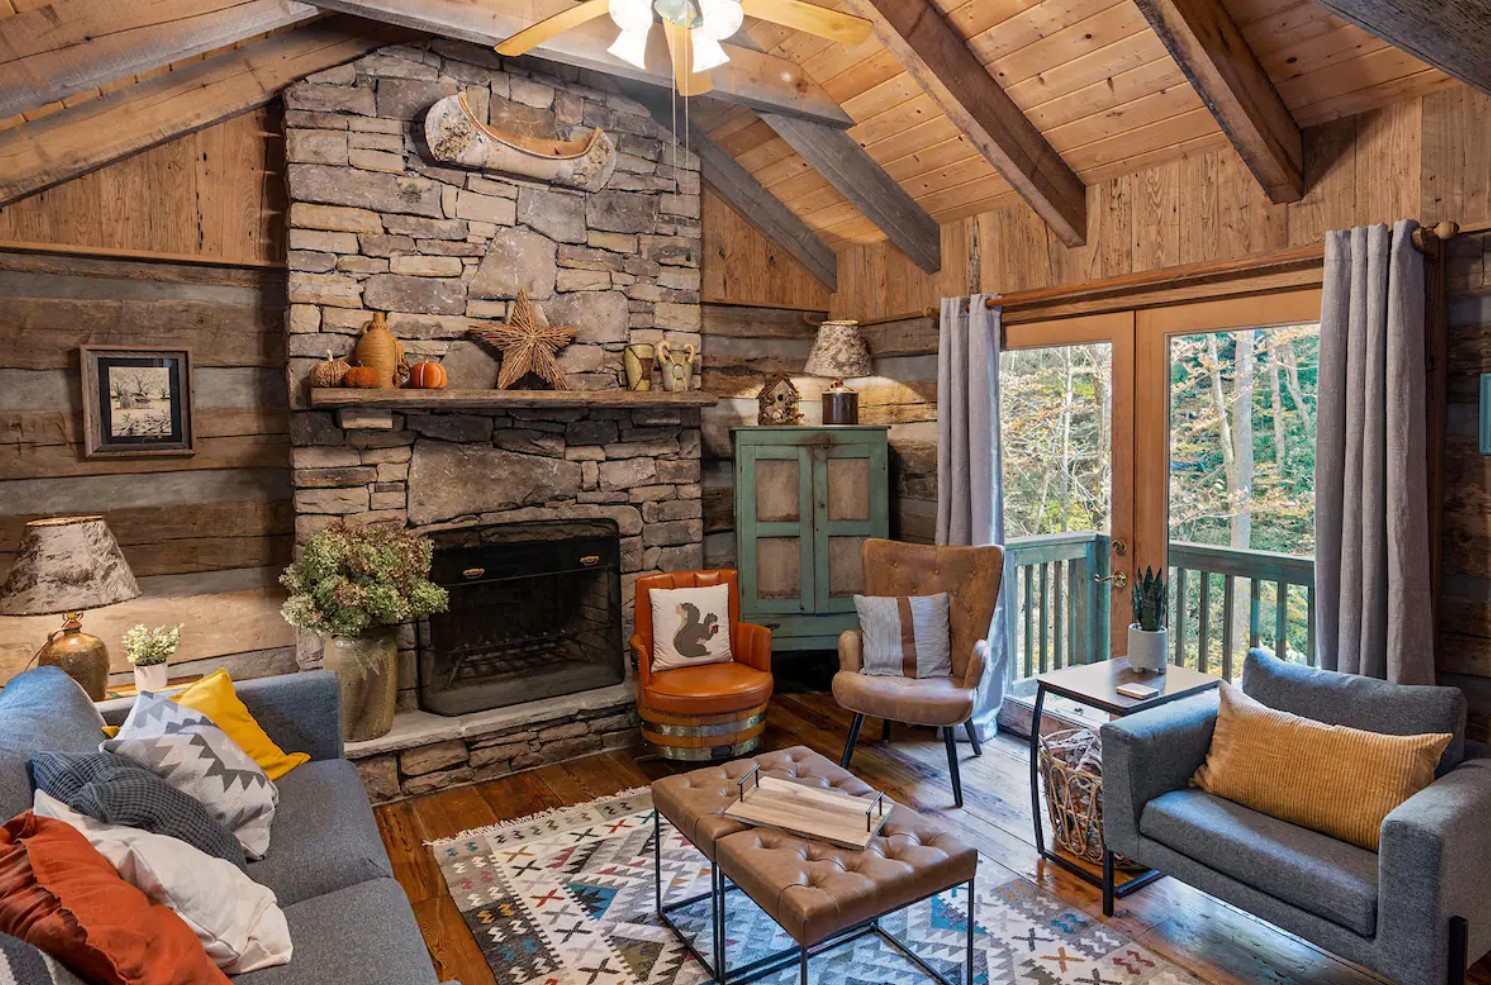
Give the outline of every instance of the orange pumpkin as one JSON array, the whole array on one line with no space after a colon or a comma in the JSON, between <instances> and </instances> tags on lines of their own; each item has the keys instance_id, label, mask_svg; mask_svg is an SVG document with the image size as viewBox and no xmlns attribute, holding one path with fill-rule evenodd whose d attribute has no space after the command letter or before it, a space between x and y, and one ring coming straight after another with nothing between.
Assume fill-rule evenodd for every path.
<instances>
[{"instance_id":1,"label":"orange pumpkin","mask_svg":"<svg viewBox=\"0 0 1491 985\"><path fill-rule=\"evenodd\" d=\"M408 388L437 390L446 388L448 384L448 374L446 369L440 364L429 362L418 362L411 365L409 379L407 384Z\"/></svg>"},{"instance_id":2,"label":"orange pumpkin","mask_svg":"<svg viewBox=\"0 0 1491 985\"><path fill-rule=\"evenodd\" d=\"M373 367L355 366L348 369L343 379L343 386L351 388L377 389L383 386L383 373L378 369Z\"/></svg>"}]
</instances>

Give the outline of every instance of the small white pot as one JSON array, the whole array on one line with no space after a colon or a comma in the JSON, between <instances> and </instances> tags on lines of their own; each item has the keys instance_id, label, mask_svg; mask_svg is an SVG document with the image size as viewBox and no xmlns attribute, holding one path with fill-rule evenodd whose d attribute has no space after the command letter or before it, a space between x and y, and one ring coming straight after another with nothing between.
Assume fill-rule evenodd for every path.
<instances>
[{"instance_id":1,"label":"small white pot","mask_svg":"<svg viewBox=\"0 0 1491 985\"><path fill-rule=\"evenodd\" d=\"M135 666L133 670L136 687L139 692L154 692L164 690L168 684L168 664L161 663L147 666Z\"/></svg>"},{"instance_id":2,"label":"small white pot","mask_svg":"<svg viewBox=\"0 0 1491 985\"><path fill-rule=\"evenodd\" d=\"M1128 631L1128 659L1130 666L1137 670L1149 672L1164 673L1167 667L1169 647L1168 629L1164 628L1151 632L1131 624Z\"/></svg>"}]
</instances>

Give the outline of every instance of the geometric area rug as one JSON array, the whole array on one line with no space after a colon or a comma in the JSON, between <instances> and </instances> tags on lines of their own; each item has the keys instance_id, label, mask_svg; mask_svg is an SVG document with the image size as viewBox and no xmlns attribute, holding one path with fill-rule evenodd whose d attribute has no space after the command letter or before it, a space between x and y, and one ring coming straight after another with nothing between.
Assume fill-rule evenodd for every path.
<instances>
[{"instance_id":1,"label":"geometric area rug","mask_svg":"<svg viewBox=\"0 0 1491 985\"><path fill-rule=\"evenodd\" d=\"M648 789L641 789L473 831L430 844L451 894L500 985L702 985L708 974L654 914L652 805ZM985 875L976 882L974 985L1199 985L1199 981L1012 872L1002 885ZM881 924L955 983L962 982L967 893L961 887L885 918ZM872 935L811 960L811 985L923 985L931 980ZM791 945L790 939L742 893L732 893L726 942L731 968ZM708 892L709 864L671 825L663 824L664 901ZM710 954L708 900L673 915L703 953ZM799 972L794 964L765 984L796 985ZM984 860L980 873L1008 872Z\"/></svg>"}]
</instances>

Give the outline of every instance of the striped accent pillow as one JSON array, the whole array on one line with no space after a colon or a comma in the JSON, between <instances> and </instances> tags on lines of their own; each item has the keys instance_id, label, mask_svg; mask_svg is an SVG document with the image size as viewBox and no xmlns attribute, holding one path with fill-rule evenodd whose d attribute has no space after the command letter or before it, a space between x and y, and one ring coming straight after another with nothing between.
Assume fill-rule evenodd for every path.
<instances>
[{"instance_id":1,"label":"striped accent pillow","mask_svg":"<svg viewBox=\"0 0 1491 985\"><path fill-rule=\"evenodd\" d=\"M856 595L854 599L863 637L861 672L868 675L919 678L951 676L949 616L949 597L947 593L924 596L875 597Z\"/></svg>"},{"instance_id":2,"label":"striped accent pillow","mask_svg":"<svg viewBox=\"0 0 1491 985\"><path fill-rule=\"evenodd\" d=\"M1432 782L1440 756L1452 738L1450 732L1399 736L1322 723L1266 706L1224 681L1221 687L1219 712L1207 759L1192 777L1192 784L1206 792L1260 812L1376 852L1383 820L1391 811Z\"/></svg>"}]
</instances>

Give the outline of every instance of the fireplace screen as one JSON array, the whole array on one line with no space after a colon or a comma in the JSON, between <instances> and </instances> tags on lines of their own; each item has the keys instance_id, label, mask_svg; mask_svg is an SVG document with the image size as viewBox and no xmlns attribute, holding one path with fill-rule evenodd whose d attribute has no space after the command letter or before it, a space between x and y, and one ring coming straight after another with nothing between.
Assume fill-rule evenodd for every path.
<instances>
[{"instance_id":1,"label":"fireplace screen","mask_svg":"<svg viewBox=\"0 0 1491 985\"><path fill-rule=\"evenodd\" d=\"M616 684L624 679L620 583L620 551L616 525L607 519L506 524L438 534L431 578L450 592L449 610L421 622L419 635L418 680L421 708L438 714L458 715Z\"/></svg>"}]
</instances>

